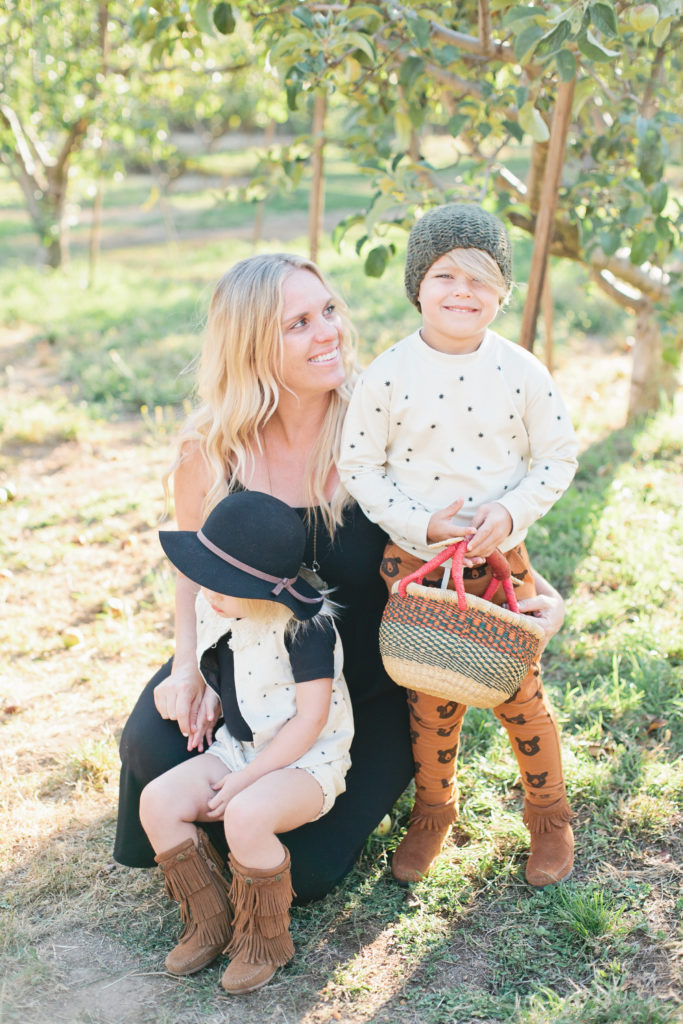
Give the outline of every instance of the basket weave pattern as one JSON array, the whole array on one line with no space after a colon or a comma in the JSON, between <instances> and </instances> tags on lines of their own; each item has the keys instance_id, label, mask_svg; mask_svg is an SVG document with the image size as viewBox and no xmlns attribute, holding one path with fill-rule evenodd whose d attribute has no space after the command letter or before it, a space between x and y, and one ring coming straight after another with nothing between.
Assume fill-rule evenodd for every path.
<instances>
[{"instance_id":1,"label":"basket weave pattern","mask_svg":"<svg viewBox=\"0 0 683 1024\"><path fill-rule=\"evenodd\" d=\"M544 634L542 628L531 618L498 606L483 598L466 593L464 602L451 590L440 590L410 582L401 593L396 583L386 606L380 629L379 642L385 669L395 682L405 687L477 707L495 707L514 695L531 666L536 661Z\"/></svg>"}]
</instances>

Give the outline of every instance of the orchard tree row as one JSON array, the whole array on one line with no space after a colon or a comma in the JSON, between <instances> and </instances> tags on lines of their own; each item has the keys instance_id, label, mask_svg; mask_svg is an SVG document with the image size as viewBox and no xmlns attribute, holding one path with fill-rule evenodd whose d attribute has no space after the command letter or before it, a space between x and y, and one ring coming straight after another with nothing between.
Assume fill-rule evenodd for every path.
<instances>
[{"instance_id":1,"label":"orchard tree row","mask_svg":"<svg viewBox=\"0 0 683 1024\"><path fill-rule=\"evenodd\" d=\"M20 185L50 265L58 266L64 250L63 214L70 167L75 161L104 176L117 160L143 146L149 159L173 168L169 122L181 118L217 135L229 124L292 120L309 126L290 147L273 145L245 195L254 199L299 177L310 161L313 167L312 225L322 210L324 144L331 139L343 147L374 186L372 202L339 225L334 237L352 239L369 275L380 276L394 254L397 240L424 207L457 197L483 203L535 238L522 342L531 347L549 254L582 262L611 297L637 314L631 414L654 407L662 390L671 393L681 349L683 306L680 255L683 220L681 196L681 0L641 4L612 0L521 4L498 0L460 0L435 6L419 2L301 3L291 0L221 2L166 0L82 4L76 0L7 0L0 18L0 156ZM429 160L429 139L436 133L451 139L451 158L436 165Z\"/></svg>"}]
</instances>

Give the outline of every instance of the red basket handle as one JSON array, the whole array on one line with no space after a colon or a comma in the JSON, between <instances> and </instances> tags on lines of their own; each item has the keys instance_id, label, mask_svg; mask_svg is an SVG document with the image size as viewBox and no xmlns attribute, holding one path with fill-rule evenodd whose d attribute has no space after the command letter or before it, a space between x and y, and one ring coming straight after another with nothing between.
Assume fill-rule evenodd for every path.
<instances>
[{"instance_id":1,"label":"red basket handle","mask_svg":"<svg viewBox=\"0 0 683 1024\"><path fill-rule=\"evenodd\" d=\"M458 600L458 605L461 611L465 611L467 607L463 577L463 563L466 552L467 538L448 546L414 572L406 576L399 582L398 591L400 596L405 597L407 585L413 582L422 583L427 574L452 557L451 575ZM510 610L517 613L519 610L511 579L510 567L504 555L497 549L485 559L492 573L492 578L483 596L483 600L491 600L500 583L503 587L506 601Z\"/></svg>"}]
</instances>

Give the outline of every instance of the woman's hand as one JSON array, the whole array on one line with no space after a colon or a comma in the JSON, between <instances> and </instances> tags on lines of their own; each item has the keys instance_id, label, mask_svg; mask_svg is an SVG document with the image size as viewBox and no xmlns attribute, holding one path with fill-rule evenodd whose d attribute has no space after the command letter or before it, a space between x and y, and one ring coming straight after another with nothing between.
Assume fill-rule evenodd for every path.
<instances>
[{"instance_id":1,"label":"woman's hand","mask_svg":"<svg viewBox=\"0 0 683 1024\"><path fill-rule=\"evenodd\" d=\"M187 737L196 732L198 715L206 684L195 663L186 662L174 667L169 677L156 686L154 690L154 699L157 710L162 718L177 721L182 734Z\"/></svg>"},{"instance_id":2,"label":"woman's hand","mask_svg":"<svg viewBox=\"0 0 683 1024\"><path fill-rule=\"evenodd\" d=\"M219 697L213 689L206 685L194 725L189 737L188 750L197 749L200 754L204 751L204 741L208 749L213 741L213 731L220 714L221 708Z\"/></svg>"},{"instance_id":3,"label":"woman's hand","mask_svg":"<svg viewBox=\"0 0 683 1024\"><path fill-rule=\"evenodd\" d=\"M563 623L565 610L563 598L554 590L552 594L544 594L540 593L535 596L518 601L518 606L521 613L533 615L544 631L545 637L541 650L544 650L550 640L559 630Z\"/></svg>"}]
</instances>

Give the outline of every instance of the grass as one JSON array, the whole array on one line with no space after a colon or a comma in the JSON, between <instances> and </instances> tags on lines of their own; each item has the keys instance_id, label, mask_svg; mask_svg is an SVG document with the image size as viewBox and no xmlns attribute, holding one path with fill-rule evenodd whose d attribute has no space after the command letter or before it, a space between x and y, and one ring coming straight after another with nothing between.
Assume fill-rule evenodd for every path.
<instances>
[{"instance_id":1,"label":"grass","mask_svg":"<svg viewBox=\"0 0 683 1024\"><path fill-rule=\"evenodd\" d=\"M142 683L171 653L172 578L159 552L156 531L164 507L159 481L192 381L180 372L196 354L207 295L229 261L252 251L248 230L241 235L119 248L105 246L95 287L83 287L88 271L79 256L63 274L44 275L17 260L7 235L0 239L0 357L2 361L0 552L0 761L4 782L0 800L0 1019L4 1022L155 1024L283 1021L304 1024L470 1024L477 1021L522 1024L669 1024L680 1019L680 831L683 784L681 737L683 522L680 499L683 444L680 403L630 427L623 426L629 361L622 342L629 326L569 268L557 267L557 377L582 438L581 468L572 489L530 533L529 546L534 562L567 597L567 622L545 655L545 679L561 725L569 795L576 814L577 862L573 877L558 890L531 891L522 880L528 837L521 821L521 791L513 754L492 713L471 709L465 718L460 766L462 827L429 879L407 891L392 882L388 865L410 814L410 791L395 806L388 835L372 834L352 875L327 899L292 912L296 959L262 993L230 1002L217 993L218 968L176 981L163 973L163 956L177 936L178 920L155 872L137 872L113 864L111 853L117 792L117 739ZM350 245L335 253L327 245L320 260L352 302L365 359L416 323L404 297L398 261L380 281L365 279ZM31 240L12 190L0 180L0 201L26 245ZM130 181L117 209L132 227L146 189ZM305 250L304 236L272 237L261 247ZM502 332L515 333L522 291L501 323ZM521 247L517 276L529 253Z\"/></svg>"}]
</instances>

